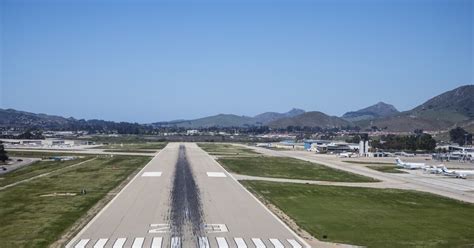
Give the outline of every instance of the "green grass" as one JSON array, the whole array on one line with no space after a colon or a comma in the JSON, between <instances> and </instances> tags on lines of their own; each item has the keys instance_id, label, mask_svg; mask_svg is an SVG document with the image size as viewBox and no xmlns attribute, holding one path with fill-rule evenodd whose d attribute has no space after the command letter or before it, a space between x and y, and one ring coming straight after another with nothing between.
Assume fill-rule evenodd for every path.
<instances>
[{"instance_id":1,"label":"green grass","mask_svg":"<svg viewBox=\"0 0 474 248\"><path fill-rule=\"evenodd\" d=\"M14 151L8 150L7 151L8 156L13 157L22 157L39 158L43 158L45 159L50 157L61 156L85 156L88 154L78 153L66 153L59 151L52 152L36 151L22 151L18 150Z\"/></svg>"},{"instance_id":2,"label":"green grass","mask_svg":"<svg viewBox=\"0 0 474 248\"><path fill-rule=\"evenodd\" d=\"M148 149L153 150L157 150L162 149L168 144L165 142L148 142L144 143L114 143L102 146L96 147L94 148L101 149L112 149L131 150Z\"/></svg>"},{"instance_id":3,"label":"green grass","mask_svg":"<svg viewBox=\"0 0 474 248\"><path fill-rule=\"evenodd\" d=\"M387 173L407 173L407 172L400 170L395 166L391 165L386 166L384 165L382 166L367 166L368 168L382 172Z\"/></svg>"},{"instance_id":4,"label":"green grass","mask_svg":"<svg viewBox=\"0 0 474 248\"><path fill-rule=\"evenodd\" d=\"M102 157L77 167L70 168L43 178L41 178L0 191L0 235L1 247L47 247L57 239L95 204L129 175L146 164L151 158L138 156L116 156L112 157ZM79 193L84 188L88 190L86 195L42 197L40 196L53 193Z\"/></svg>"},{"instance_id":5,"label":"green grass","mask_svg":"<svg viewBox=\"0 0 474 248\"><path fill-rule=\"evenodd\" d=\"M279 183L255 181L243 181L242 183L253 192L267 200L282 210L294 220L302 228L321 240L373 247L472 247L474 243L474 205L453 200L426 193L404 190L359 188ZM324 234L327 238L323 239Z\"/></svg>"},{"instance_id":6,"label":"green grass","mask_svg":"<svg viewBox=\"0 0 474 248\"><path fill-rule=\"evenodd\" d=\"M255 155L260 154L253 150L248 148L237 146L230 144L225 144L219 143L221 144L207 143L198 143L198 146L202 148L205 151L212 155L225 155L229 156L242 155Z\"/></svg>"},{"instance_id":7,"label":"green grass","mask_svg":"<svg viewBox=\"0 0 474 248\"><path fill-rule=\"evenodd\" d=\"M1 175L0 176L0 187L16 182L36 176L45 173L66 167L71 165L76 164L91 158L92 157L84 157L73 160L67 161L37 161L27 166L23 167L11 172Z\"/></svg>"},{"instance_id":8,"label":"green grass","mask_svg":"<svg viewBox=\"0 0 474 248\"><path fill-rule=\"evenodd\" d=\"M338 170L322 165L288 157L270 157L261 156L257 157L221 158L217 161L227 169L235 173L244 175L279 178L299 179L344 182L375 182L376 180L368 177L362 176L347 172Z\"/></svg>"}]
</instances>

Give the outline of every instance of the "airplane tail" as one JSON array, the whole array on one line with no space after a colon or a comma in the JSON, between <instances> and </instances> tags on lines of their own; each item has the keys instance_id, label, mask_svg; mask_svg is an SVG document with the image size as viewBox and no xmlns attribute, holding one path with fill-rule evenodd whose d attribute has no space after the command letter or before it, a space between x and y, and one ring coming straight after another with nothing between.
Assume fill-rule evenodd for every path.
<instances>
[{"instance_id":1,"label":"airplane tail","mask_svg":"<svg viewBox=\"0 0 474 248\"><path fill-rule=\"evenodd\" d=\"M396 164L401 166L403 163L399 157L397 157L396 160Z\"/></svg>"}]
</instances>

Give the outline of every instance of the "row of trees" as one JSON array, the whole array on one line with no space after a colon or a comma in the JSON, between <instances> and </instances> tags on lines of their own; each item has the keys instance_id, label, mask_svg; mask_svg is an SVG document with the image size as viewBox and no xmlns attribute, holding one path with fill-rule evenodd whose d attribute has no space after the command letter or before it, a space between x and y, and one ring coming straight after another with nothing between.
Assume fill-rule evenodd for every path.
<instances>
[{"instance_id":1,"label":"row of trees","mask_svg":"<svg viewBox=\"0 0 474 248\"><path fill-rule=\"evenodd\" d=\"M3 146L2 141L0 141L0 161L4 163L9 158L6 151L5 152L4 145Z\"/></svg>"},{"instance_id":2,"label":"row of trees","mask_svg":"<svg viewBox=\"0 0 474 248\"><path fill-rule=\"evenodd\" d=\"M472 137L473 135L467 132L467 131L460 127L458 127L453 129L449 131L450 139L451 141L460 145L460 146L467 145L472 145Z\"/></svg>"}]
</instances>

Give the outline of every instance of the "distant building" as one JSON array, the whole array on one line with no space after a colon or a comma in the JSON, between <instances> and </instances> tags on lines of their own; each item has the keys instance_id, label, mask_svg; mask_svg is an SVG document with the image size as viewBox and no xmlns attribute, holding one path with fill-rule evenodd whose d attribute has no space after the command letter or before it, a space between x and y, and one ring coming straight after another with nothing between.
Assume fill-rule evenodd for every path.
<instances>
[{"instance_id":1,"label":"distant building","mask_svg":"<svg viewBox=\"0 0 474 248\"><path fill-rule=\"evenodd\" d=\"M186 133L188 135L194 135L199 134L199 131L194 129L192 130L187 130Z\"/></svg>"}]
</instances>

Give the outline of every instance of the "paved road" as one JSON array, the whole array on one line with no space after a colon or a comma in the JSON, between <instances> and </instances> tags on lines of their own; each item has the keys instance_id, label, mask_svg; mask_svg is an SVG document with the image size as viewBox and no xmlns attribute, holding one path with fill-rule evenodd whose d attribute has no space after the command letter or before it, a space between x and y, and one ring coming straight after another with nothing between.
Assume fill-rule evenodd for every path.
<instances>
[{"instance_id":1,"label":"paved road","mask_svg":"<svg viewBox=\"0 0 474 248\"><path fill-rule=\"evenodd\" d=\"M0 165L0 171L0 175L8 173L26 166L28 166L32 164L37 161L42 160L38 158L34 158L14 157L10 157L10 159L14 161L10 164L4 165ZM23 161L18 161L18 159L20 159ZM5 171L3 168L3 167L6 169Z\"/></svg>"},{"instance_id":2,"label":"paved road","mask_svg":"<svg viewBox=\"0 0 474 248\"><path fill-rule=\"evenodd\" d=\"M66 247L231 247L303 247L308 246L247 191L211 157L195 144L188 143L184 144L171 143L159 153L150 162Z\"/></svg>"},{"instance_id":3,"label":"paved road","mask_svg":"<svg viewBox=\"0 0 474 248\"><path fill-rule=\"evenodd\" d=\"M374 178L382 181L381 186L386 185L387 188L395 188L415 190L427 192L471 203L474 203L474 180L470 179L458 179L439 175L425 174L418 170L410 170L408 174L386 173L381 172L356 164L347 163L334 156L322 155L317 155L311 152L303 151L277 151L263 148L247 146L242 146L253 149L263 154L271 156L286 156L317 163L325 165L329 167L354 173Z\"/></svg>"}]
</instances>

